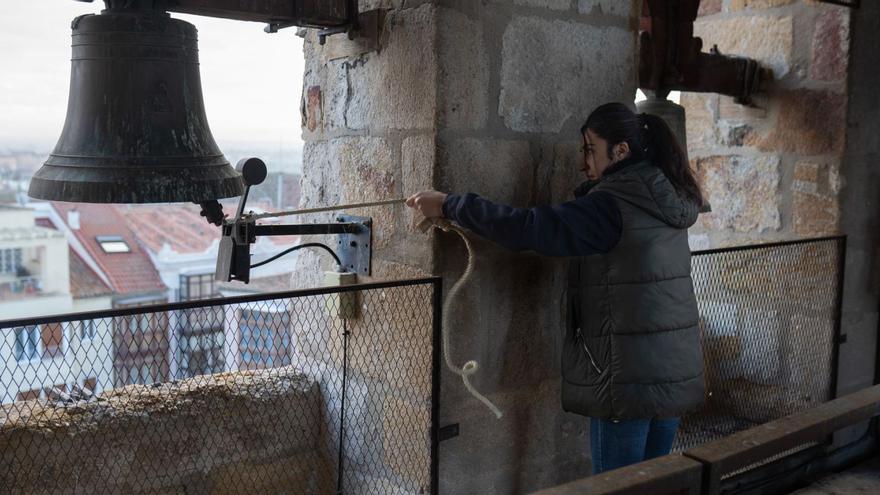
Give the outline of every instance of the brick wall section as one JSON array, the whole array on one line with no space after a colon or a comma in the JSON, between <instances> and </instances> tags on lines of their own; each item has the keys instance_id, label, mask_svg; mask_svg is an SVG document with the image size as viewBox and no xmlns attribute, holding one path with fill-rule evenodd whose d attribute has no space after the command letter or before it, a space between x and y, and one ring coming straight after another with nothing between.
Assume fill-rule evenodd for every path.
<instances>
[{"instance_id":1,"label":"brick wall section","mask_svg":"<svg viewBox=\"0 0 880 495\"><path fill-rule=\"evenodd\" d=\"M714 209L713 213L703 216L691 233L692 248L720 247L756 242L830 235L839 232L839 193L843 180L839 171L845 143L850 9L808 0L716 0L703 3L694 35L702 37L706 47L717 45L721 52L754 58L773 71L774 80L766 93L755 98L754 107L743 107L726 96L682 93L682 102L687 112L687 131L691 162Z\"/></svg>"}]
</instances>

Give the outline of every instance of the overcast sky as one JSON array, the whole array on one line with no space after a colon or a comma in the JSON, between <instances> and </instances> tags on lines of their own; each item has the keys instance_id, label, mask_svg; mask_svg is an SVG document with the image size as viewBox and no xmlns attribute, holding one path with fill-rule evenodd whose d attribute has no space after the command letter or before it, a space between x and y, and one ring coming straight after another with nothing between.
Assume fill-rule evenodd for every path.
<instances>
[{"instance_id":1,"label":"overcast sky","mask_svg":"<svg viewBox=\"0 0 880 495\"><path fill-rule=\"evenodd\" d=\"M302 40L294 35L294 27L272 34L263 33L263 24L172 14L196 25L199 32L199 48L203 89L207 114L212 133L222 148L256 146L289 147L301 145L299 106L301 92L303 63ZM66 111L70 72L70 23L77 15L100 12L104 2L84 3L72 0L4 0L0 26L0 149L11 148L50 151L61 131Z\"/></svg>"}]
</instances>

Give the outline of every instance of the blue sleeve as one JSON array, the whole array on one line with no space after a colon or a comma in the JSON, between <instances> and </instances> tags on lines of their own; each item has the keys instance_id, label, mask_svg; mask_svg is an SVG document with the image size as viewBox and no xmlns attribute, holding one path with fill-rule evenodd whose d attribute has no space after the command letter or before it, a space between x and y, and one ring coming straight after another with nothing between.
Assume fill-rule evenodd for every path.
<instances>
[{"instance_id":1,"label":"blue sleeve","mask_svg":"<svg viewBox=\"0 0 880 495\"><path fill-rule=\"evenodd\" d=\"M621 234L621 214L612 195L602 191L597 191L574 200L557 205L528 208L518 208L497 204L471 193L463 195L449 194L443 204L443 215L479 235L513 251L532 250L546 256L582 256L609 252L618 242Z\"/></svg>"}]
</instances>

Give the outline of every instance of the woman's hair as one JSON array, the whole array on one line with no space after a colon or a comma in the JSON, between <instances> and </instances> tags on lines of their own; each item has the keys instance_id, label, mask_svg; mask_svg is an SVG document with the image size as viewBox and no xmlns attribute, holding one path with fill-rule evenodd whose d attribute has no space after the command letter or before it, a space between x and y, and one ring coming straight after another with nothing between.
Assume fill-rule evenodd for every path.
<instances>
[{"instance_id":1,"label":"woman's hair","mask_svg":"<svg viewBox=\"0 0 880 495\"><path fill-rule=\"evenodd\" d=\"M635 114L624 104L615 102L601 105L592 112L581 129L581 134L585 135L588 129L608 142L608 154L610 158L613 145L626 141L634 158L646 157L659 167L677 190L698 205L703 205L703 197L698 184L694 177L680 145L666 122L660 117L648 114Z\"/></svg>"}]
</instances>

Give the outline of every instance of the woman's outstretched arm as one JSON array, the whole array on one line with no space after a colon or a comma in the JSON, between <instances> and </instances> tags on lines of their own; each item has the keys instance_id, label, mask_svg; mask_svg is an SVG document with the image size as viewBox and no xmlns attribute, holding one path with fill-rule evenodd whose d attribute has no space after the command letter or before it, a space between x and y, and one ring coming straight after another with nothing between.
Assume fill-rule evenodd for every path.
<instances>
[{"instance_id":1,"label":"woman's outstretched arm","mask_svg":"<svg viewBox=\"0 0 880 495\"><path fill-rule=\"evenodd\" d=\"M622 223L620 213L613 197L607 193L598 191L558 205L521 208L498 204L472 193L462 195L437 193L433 191L427 191L410 197L408 205L418 208L427 216L444 216L479 235L514 251L532 250L546 256L582 256L609 252L619 241Z\"/></svg>"}]
</instances>

